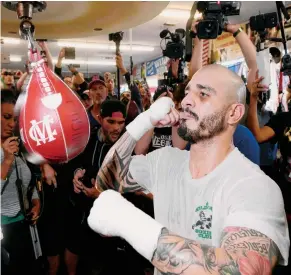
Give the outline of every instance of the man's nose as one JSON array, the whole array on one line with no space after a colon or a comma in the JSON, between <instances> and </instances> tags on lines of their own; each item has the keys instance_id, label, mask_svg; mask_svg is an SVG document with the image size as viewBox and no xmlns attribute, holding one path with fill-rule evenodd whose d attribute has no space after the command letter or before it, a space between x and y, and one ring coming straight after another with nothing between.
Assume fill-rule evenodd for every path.
<instances>
[{"instance_id":1,"label":"man's nose","mask_svg":"<svg viewBox=\"0 0 291 275\"><path fill-rule=\"evenodd\" d=\"M190 93L188 93L184 98L181 103L181 105L183 109L187 107L195 107L195 103L194 96Z\"/></svg>"}]
</instances>

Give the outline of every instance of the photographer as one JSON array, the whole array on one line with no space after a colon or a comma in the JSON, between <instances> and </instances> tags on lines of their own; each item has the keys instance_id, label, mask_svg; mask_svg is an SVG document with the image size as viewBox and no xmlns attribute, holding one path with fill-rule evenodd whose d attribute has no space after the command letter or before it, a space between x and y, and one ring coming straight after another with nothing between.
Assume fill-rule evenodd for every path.
<instances>
[{"instance_id":1,"label":"photographer","mask_svg":"<svg viewBox=\"0 0 291 275\"><path fill-rule=\"evenodd\" d=\"M28 222L35 222L39 215L40 209L40 203L35 188L32 197L32 201L27 201L27 190L32 177L32 173L24 160L19 153L19 146L18 137L13 136L16 124L16 119L14 115L14 108L16 100L11 91L7 90L1 90L1 225L3 233L3 238L1 244L9 254L10 262L8 266L2 265L2 274L36 274L33 270L33 263L35 259ZM19 201L19 198L22 197L17 188L17 184L21 184L23 199L30 205L32 205L31 209L26 209L27 205ZM21 182L17 181L19 176ZM23 204L25 209L22 208Z\"/></svg>"},{"instance_id":2,"label":"photographer","mask_svg":"<svg viewBox=\"0 0 291 275\"><path fill-rule=\"evenodd\" d=\"M258 95L262 92L266 92L268 88L260 83L263 79L263 75L262 77L256 79L251 87L250 93L251 93L250 103L247 120L247 125L252 132L259 143L263 143L272 139L275 139L278 143L282 158L279 166L277 172L278 172L276 180L280 187L282 191L285 203L286 212L291 214L291 206L290 201L291 187L290 189L291 175L290 173L291 169L291 145L290 141L291 129L291 113L290 111L277 114L273 116L265 126L260 127L257 115L257 107Z\"/></svg>"},{"instance_id":3,"label":"photographer","mask_svg":"<svg viewBox=\"0 0 291 275\"><path fill-rule=\"evenodd\" d=\"M287 112L283 112L272 116L268 123L264 126L260 128L257 113L257 106L258 98L259 94L268 90L268 88L260 83L263 79L263 75L255 80L251 87L250 93L251 93L250 103L247 120L247 124L249 128L253 133L259 143L263 143L267 141L274 140L278 143L281 155L281 159L275 172L276 173L275 180L282 192L289 229L289 236L290 238L291 215L291 203L290 199L291 191L291 125L291 114L290 110ZM286 274L290 274L290 268L291 270L290 263L285 270L287 270Z\"/></svg>"},{"instance_id":4,"label":"photographer","mask_svg":"<svg viewBox=\"0 0 291 275\"><path fill-rule=\"evenodd\" d=\"M130 100L135 102L138 108L138 113L142 112L143 111L142 100L141 95L138 88L136 84L131 84L130 78L130 74L125 67L123 63L123 59L121 55L122 54L120 54L116 56L116 66L120 69L121 75L123 75L131 92L131 96L129 97L132 99Z\"/></svg>"}]
</instances>

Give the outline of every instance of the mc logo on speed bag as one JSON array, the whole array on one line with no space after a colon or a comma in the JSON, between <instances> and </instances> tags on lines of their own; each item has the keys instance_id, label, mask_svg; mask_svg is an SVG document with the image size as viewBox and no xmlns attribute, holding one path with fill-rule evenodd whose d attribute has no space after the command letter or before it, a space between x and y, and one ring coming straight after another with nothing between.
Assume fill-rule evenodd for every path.
<instances>
[{"instance_id":1,"label":"mc logo on speed bag","mask_svg":"<svg viewBox=\"0 0 291 275\"><path fill-rule=\"evenodd\" d=\"M33 72L25 94L22 97L22 102L18 104L20 107L19 121L20 125L20 135L24 145L29 155L28 160L36 163L45 162L62 163L67 162L75 157L84 150L88 142L90 134L90 126L86 110L79 99L70 88L45 65L41 58L38 62L32 63L33 68ZM39 158L33 158L34 155ZM31 161L37 159L37 161Z\"/></svg>"}]
</instances>

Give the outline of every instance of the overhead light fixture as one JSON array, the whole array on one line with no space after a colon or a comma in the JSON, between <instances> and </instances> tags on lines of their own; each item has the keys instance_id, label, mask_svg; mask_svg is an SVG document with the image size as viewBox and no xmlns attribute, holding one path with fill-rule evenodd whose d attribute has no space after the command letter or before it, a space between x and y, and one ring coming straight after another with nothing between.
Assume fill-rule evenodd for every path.
<instances>
[{"instance_id":1,"label":"overhead light fixture","mask_svg":"<svg viewBox=\"0 0 291 275\"><path fill-rule=\"evenodd\" d=\"M165 17L180 18L185 18L186 20L188 19L190 14L190 10L174 9L164 9L166 10L162 11L160 15Z\"/></svg>"},{"instance_id":2,"label":"overhead light fixture","mask_svg":"<svg viewBox=\"0 0 291 275\"><path fill-rule=\"evenodd\" d=\"M10 62L21 62L22 59L21 56L13 55L12 54L9 58Z\"/></svg>"},{"instance_id":3,"label":"overhead light fixture","mask_svg":"<svg viewBox=\"0 0 291 275\"><path fill-rule=\"evenodd\" d=\"M190 15L190 10L174 9L167 9L163 11L162 11L160 15L164 17L178 18L182 18L188 20L188 19ZM196 12L194 16L194 19L197 20L201 18L202 16L202 14L197 11Z\"/></svg>"},{"instance_id":4,"label":"overhead light fixture","mask_svg":"<svg viewBox=\"0 0 291 275\"><path fill-rule=\"evenodd\" d=\"M65 47L71 47L87 49L102 49L107 50L108 48L108 44L104 44L90 43L72 42L68 41L58 41L57 44L58 46Z\"/></svg>"},{"instance_id":5,"label":"overhead light fixture","mask_svg":"<svg viewBox=\"0 0 291 275\"><path fill-rule=\"evenodd\" d=\"M135 47L133 44L132 49L132 51L138 51L142 52L145 51L147 52L154 51L154 47L148 46L139 46L135 45ZM129 51L131 50L131 46L129 45L120 45L120 50L125 51ZM109 48L110 50L114 50L117 48L114 46L110 46Z\"/></svg>"},{"instance_id":6,"label":"overhead light fixture","mask_svg":"<svg viewBox=\"0 0 291 275\"><path fill-rule=\"evenodd\" d=\"M116 49L114 45L106 44L100 44L89 42L91 43L84 43L65 41L60 41L56 43L58 44L56 45L63 47L71 47L87 49L114 50ZM137 45L132 45L132 51L137 51L144 52L142 51L149 52L154 51L154 47L149 46ZM130 51L131 49L130 45L122 45L121 43L120 48L123 51Z\"/></svg>"},{"instance_id":7,"label":"overhead light fixture","mask_svg":"<svg viewBox=\"0 0 291 275\"><path fill-rule=\"evenodd\" d=\"M64 59L62 62L62 63L67 65L72 64L89 65L97 65L112 66L116 66L116 62L112 60L87 60L69 59ZM53 58L53 62L56 63L57 61L57 59L55 58Z\"/></svg>"},{"instance_id":8,"label":"overhead light fixture","mask_svg":"<svg viewBox=\"0 0 291 275\"><path fill-rule=\"evenodd\" d=\"M14 45L20 44L21 40L19 39L13 38L9 38L4 37L0 38L4 41L4 44L16 44Z\"/></svg>"}]
</instances>

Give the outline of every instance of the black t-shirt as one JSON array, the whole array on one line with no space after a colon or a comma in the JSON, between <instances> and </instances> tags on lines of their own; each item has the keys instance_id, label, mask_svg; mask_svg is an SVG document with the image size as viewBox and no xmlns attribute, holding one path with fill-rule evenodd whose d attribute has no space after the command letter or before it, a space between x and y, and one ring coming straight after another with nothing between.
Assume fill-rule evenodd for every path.
<instances>
[{"instance_id":1,"label":"black t-shirt","mask_svg":"<svg viewBox=\"0 0 291 275\"><path fill-rule=\"evenodd\" d=\"M152 139L152 141L150 145L149 152L151 152L157 149L162 148L166 146L172 146L172 128L170 127L165 127L163 128L156 128L154 129L154 133Z\"/></svg>"},{"instance_id":2,"label":"black t-shirt","mask_svg":"<svg viewBox=\"0 0 291 275\"><path fill-rule=\"evenodd\" d=\"M266 125L274 130L276 136L274 137L277 139L282 157L284 173L287 179L287 180L291 182L291 112L289 111L290 112L285 112L274 115L269 121Z\"/></svg>"}]
</instances>

